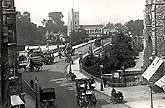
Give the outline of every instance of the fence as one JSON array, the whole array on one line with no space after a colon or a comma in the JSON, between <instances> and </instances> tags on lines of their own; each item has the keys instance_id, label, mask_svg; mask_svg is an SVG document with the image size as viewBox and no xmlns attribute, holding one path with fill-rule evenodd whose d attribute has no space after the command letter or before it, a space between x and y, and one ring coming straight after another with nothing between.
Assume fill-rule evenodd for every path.
<instances>
[{"instance_id":1,"label":"fence","mask_svg":"<svg viewBox=\"0 0 165 108\"><path fill-rule=\"evenodd\" d=\"M111 72L111 74L103 74L103 81L106 86L117 87L127 86L131 86L144 85L148 84L146 80L143 80L145 79L141 76L143 72L144 71L140 69L138 70L125 70L125 72L124 74L122 70L119 70ZM94 76L98 81L100 78L100 71L97 65L92 65L94 66L87 67L83 64L82 63L81 68L82 72L89 76ZM114 74L116 73L119 75Z\"/></svg>"}]
</instances>

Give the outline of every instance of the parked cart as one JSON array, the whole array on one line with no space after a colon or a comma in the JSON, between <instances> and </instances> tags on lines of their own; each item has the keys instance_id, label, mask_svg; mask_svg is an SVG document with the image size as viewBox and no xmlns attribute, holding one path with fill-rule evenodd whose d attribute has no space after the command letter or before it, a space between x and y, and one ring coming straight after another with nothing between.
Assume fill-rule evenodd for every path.
<instances>
[{"instance_id":1,"label":"parked cart","mask_svg":"<svg viewBox=\"0 0 165 108\"><path fill-rule=\"evenodd\" d=\"M29 65L29 69L30 71L35 70L41 70L43 65L43 55L42 51L38 50L34 50L30 52L29 55L29 60L30 64Z\"/></svg>"},{"instance_id":2,"label":"parked cart","mask_svg":"<svg viewBox=\"0 0 165 108\"><path fill-rule=\"evenodd\" d=\"M55 99L56 101L55 89L53 88L44 88L40 90L40 104L41 108L56 108L56 103Z\"/></svg>"}]
</instances>

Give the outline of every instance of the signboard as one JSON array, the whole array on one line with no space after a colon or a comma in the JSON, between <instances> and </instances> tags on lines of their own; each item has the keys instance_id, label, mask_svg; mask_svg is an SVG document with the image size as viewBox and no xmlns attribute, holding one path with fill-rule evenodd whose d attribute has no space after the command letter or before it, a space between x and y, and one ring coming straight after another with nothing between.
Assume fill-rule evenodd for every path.
<instances>
[{"instance_id":1,"label":"signboard","mask_svg":"<svg viewBox=\"0 0 165 108\"><path fill-rule=\"evenodd\" d=\"M114 78L119 78L119 73L114 73Z\"/></svg>"},{"instance_id":2,"label":"signboard","mask_svg":"<svg viewBox=\"0 0 165 108\"><path fill-rule=\"evenodd\" d=\"M160 86L158 87L163 87L165 84L165 75L157 81L156 80L155 85Z\"/></svg>"},{"instance_id":3,"label":"signboard","mask_svg":"<svg viewBox=\"0 0 165 108\"><path fill-rule=\"evenodd\" d=\"M142 75L142 76L148 80L150 80L150 79L158 69L161 65L163 62L163 60L158 57L156 57L151 64Z\"/></svg>"},{"instance_id":4,"label":"signboard","mask_svg":"<svg viewBox=\"0 0 165 108\"><path fill-rule=\"evenodd\" d=\"M21 98L17 95L12 95L11 97L10 95L11 105L11 106L24 105L24 103Z\"/></svg>"}]
</instances>

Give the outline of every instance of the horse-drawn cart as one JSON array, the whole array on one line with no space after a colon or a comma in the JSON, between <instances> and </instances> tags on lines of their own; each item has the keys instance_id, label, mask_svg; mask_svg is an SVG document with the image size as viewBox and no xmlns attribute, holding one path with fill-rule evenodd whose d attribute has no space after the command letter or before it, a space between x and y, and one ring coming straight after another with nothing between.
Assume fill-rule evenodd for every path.
<instances>
[{"instance_id":1,"label":"horse-drawn cart","mask_svg":"<svg viewBox=\"0 0 165 108\"><path fill-rule=\"evenodd\" d=\"M83 79L76 79L76 83L77 93L76 97L77 99L77 103L80 104L78 105L82 107L86 106L84 107L91 106L95 106L97 101L95 95L95 89L94 91L95 86L95 82L91 79L86 79L87 78Z\"/></svg>"},{"instance_id":2,"label":"horse-drawn cart","mask_svg":"<svg viewBox=\"0 0 165 108\"><path fill-rule=\"evenodd\" d=\"M31 51L29 55L29 59L30 63L29 68L30 71L35 70L41 70L43 65L43 55L42 51L36 50L32 50L34 51Z\"/></svg>"}]
</instances>

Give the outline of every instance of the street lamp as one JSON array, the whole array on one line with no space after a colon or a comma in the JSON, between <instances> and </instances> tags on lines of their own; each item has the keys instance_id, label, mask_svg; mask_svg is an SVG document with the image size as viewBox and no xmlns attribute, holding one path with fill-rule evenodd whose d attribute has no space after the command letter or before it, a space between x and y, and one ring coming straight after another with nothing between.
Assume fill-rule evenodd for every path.
<instances>
[{"instance_id":1,"label":"street lamp","mask_svg":"<svg viewBox=\"0 0 165 108\"><path fill-rule=\"evenodd\" d=\"M122 76L124 80L124 87L126 87L126 78L125 71L125 67L124 66L120 67L122 68Z\"/></svg>"},{"instance_id":2,"label":"street lamp","mask_svg":"<svg viewBox=\"0 0 165 108\"><path fill-rule=\"evenodd\" d=\"M36 76L34 82L35 88L36 100L36 108L38 108L39 105L38 100L38 81Z\"/></svg>"},{"instance_id":3,"label":"street lamp","mask_svg":"<svg viewBox=\"0 0 165 108\"><path fill-rule=\"evenodd\" d=\"M90 40L90 45L89 49L91 53L91 56L93 54L92 47L92 37L90 38L91 42Z\"/></svg>"},{"instance_id":4,"label":"street lamp","mask_svg":"<svg viewBox=\"0 0 165 108\"><path fill-rule=\"evenodd\" d=\"M100 90L103 91L103 74L102 76L103 72L102 74L103 69L103 65L100 65L101 78Z\"/></svg>"},{"instance_id":5,"label":"street lamp","mask_svg":"<svg viewBox=\"0 0 165 108\"><path fill-rule=\"evenodd\" d=\"M150 90L151 103L151 108L153 108L153 101L152 88L153 83L151 82L149 82ZM156 53L152 53L152 55L149 59L151 63L149 64L151 64L154 59L154 54Z\"/></svg>"},{"instance_id":6,"label":"street lamp","mask_svg":"<svg viewBox=\"0 0 165 108\"><path fill-rule=\"evenodd\" d=\"M150 90L151 94L150 92L151 100L151 108L153 108L153 98L152 89L153 83L151 82L149 82Z\"/></svg>"},{"instance_id":7,"label":"street lamp","mask_svg":"<svg viewBox=\"0 0 165 108\"><path fill-rule=\"evenodd\" d=\"M70 58L69 62L70 66L69 70L69 74L73 73L72 72L72 67L71 69L72 62L72 58L70 53L69 55L69 60Z\"/></svg>"}]
</instances>

